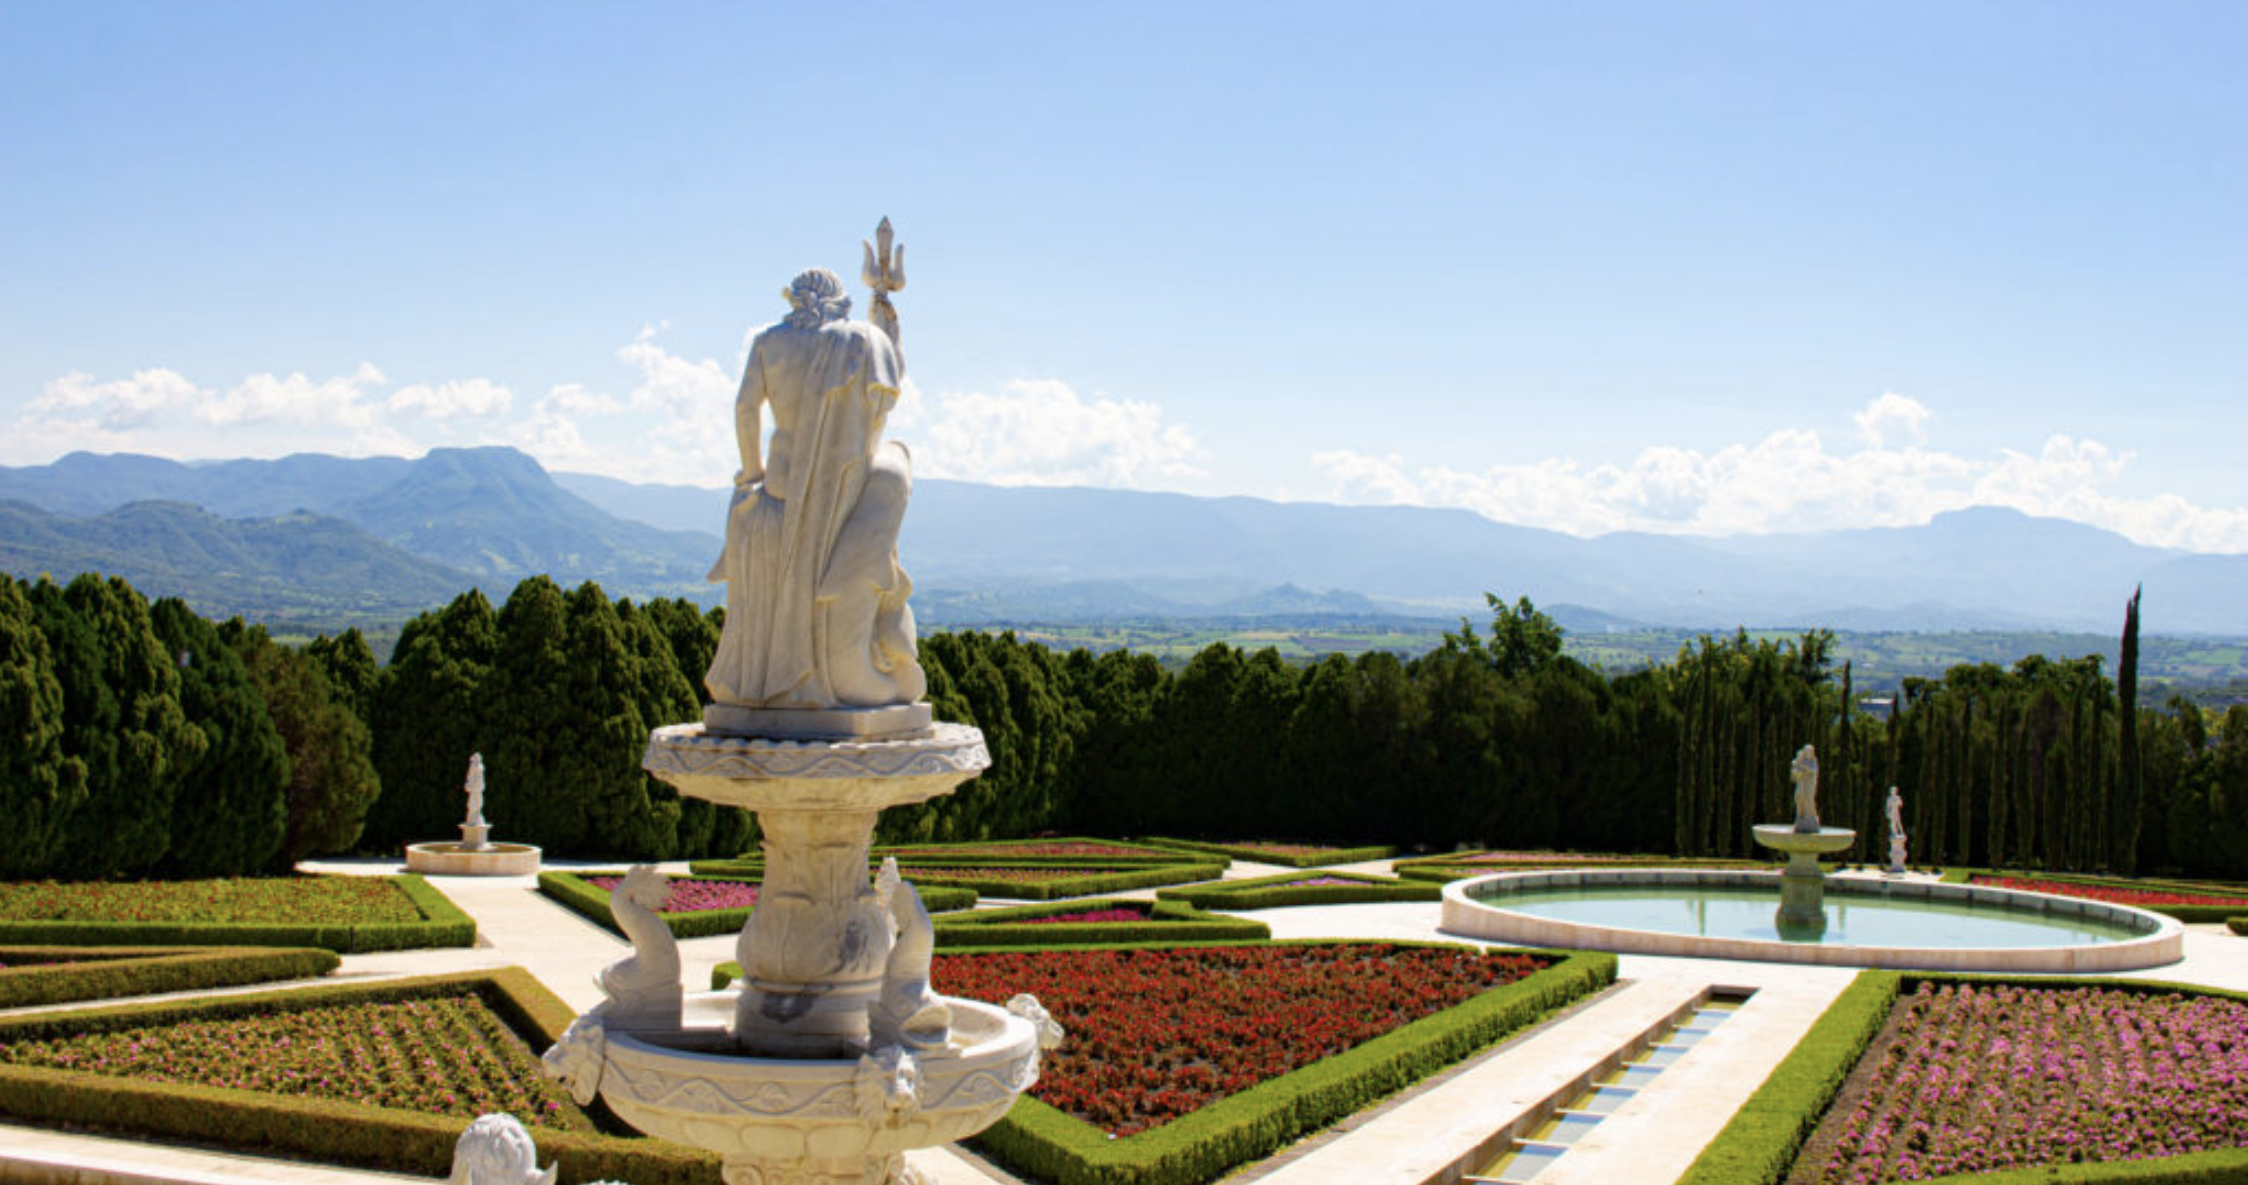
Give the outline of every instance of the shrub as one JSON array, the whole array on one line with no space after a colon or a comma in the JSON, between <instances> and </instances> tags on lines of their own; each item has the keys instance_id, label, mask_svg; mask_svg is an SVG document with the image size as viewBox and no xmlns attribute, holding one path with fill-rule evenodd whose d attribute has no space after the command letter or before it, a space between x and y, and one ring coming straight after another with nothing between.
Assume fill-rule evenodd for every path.
<instances>
[{"instance_id":1,"label":"shrub","mask_svg":"<svg viewBox=\"0 0 2248 1185\"><path fill-rule=\"evenodd\" d=\"M322 976L340 966L340 959L330 950L312 948L57 947L0 947L0 1008L33 1006Z\"/></svg>"},{"instance_id":2,"label":"shrub","mask_svg":"<svg viewBox=\"0 0 2248 1185\"><path fill-rule=\"evenodd\" d=\"M1099 899L990 909L935 919L937 946L947 948L1000 945L1064 945L1150 941L1249 941L1270 939L1269 926L1252 920L1228 918L1206 912L1191 903L1161 900L1150 903L1115 899ZM1145 921L1055 922L1036 919L1136 906L1147 911Z\"/></svg>"},{"instance_id":3,"label":"shrub","mask_svg":"<svg viewBox=\"0 0 2248 1185\"><path fill-rule=\"evenodd\" d=\"M1432 883L1346 873L1291 873L1274 876L1159 889L1156 894L1160 900L1183 902L1210 909L1251 910L1295 906L1379 902L1433 902L1441 899L1441 886Z\"/></svg>"}]
</instances>

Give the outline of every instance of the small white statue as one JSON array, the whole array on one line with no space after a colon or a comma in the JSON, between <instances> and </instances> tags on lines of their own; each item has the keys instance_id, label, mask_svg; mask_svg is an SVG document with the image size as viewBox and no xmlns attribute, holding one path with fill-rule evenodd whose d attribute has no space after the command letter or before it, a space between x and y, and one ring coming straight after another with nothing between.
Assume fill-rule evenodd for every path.
<instances>
[{"instance_id":1,"label":"small white statue","mask_svg":"<svg viewBox=\"0 0 2248 1185\"><path fill-rule=\"evenodd\" d=\"M485 776L480 753L471 753L464 786L467 802L465 824L470 827L484 827L488 825L483 815Z\"/></svg>"},{"instance_id":2,"label":"small white statue","mask_svg":"<svg viewBox=\"0 0 2248 1185\"><path fill-rule=\"evenodd\" d=\"M910 1050L924 1051L943 1047L949 1037L951 1010L928 984L935 940L933 924L916 890L902 879L894 857L885 858L876 886L876 896L886 904L892 919L894 939L889 951L880 993L869 1012L870 1036L874 1046L897 1045Z\"/></svg>"},{"instance_id":3,"label":"small white statue","mask_svg":"<svg viewBox=\"0 0 2248 1185\"><path fill-rule=\"evenodd\" d=\"M1816 803L1819 766L1814 746L1807 744L1798 751L1791 765L1796 816L1792 828L1797 833L1815 833L1822 830Z\"/></svg>"},{"instance_id":4,"label":"small white statue","mask_svg":"<svg viewBox=\"0 0 2248 1185\"><path fill-rule=\"evenodd\" d=\"M669 894L669 879L650 865L635 865L611 894L611 915L634 946L634 954L603 969L596 979L610 1001L610 1024L623 1030L674 1029L679 1028L682 1003L681 964L676 939L659 913Z\"/></svg>"},{"instance_id":5,"label":"small white statue","mask_svg":"<svg viewBox=\"0 0 2248 1185\"><path fill-rule=\"evenodd\" d=\"M1888 873L1902 875L1906 870L1906 832L1902 816L1903 802L1898 786L1891 786L1885 801L1885 811L1890 828Z\"/></svg>"},{"instance_id":6,"label":"small white statue","mask_svg":"<svg viewBox=\"0 0 2248 1185\"><path fill-rule=\"evenodd\" d=\"M530 1134L521 1122L506 1113L492 1113L477 1117L457 1139L449 1178L450 1185L555 1185L558 1165L539 1170L536 1164L536 1149Z\"/></svg>"}]
</instances>

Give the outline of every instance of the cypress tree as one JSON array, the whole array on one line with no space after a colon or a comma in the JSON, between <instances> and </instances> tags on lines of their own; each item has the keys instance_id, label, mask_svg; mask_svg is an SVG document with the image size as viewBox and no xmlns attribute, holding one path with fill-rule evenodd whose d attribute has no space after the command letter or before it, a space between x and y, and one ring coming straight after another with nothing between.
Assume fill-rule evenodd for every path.
<instances>
[{"instance_id":1,"label":"cypress tree","mask_svg":"<svg viewBox=\"0 0 2248 1185\"><path fill-rule=\"evenodd\" d=\"M86 797L86 771L82 759L64 754L65 713L62 685L57 679L47 641L35 620L31 603L14 578L0 572L0 817L8 821L0 830L0 878L31 878L52 875L55 851L69 821Z\"/></svg>"},{"instance_id":2,"label":"cypress tree","mask_svg":"<svg viewBox=\"0 0 2248 1185\"><path fill-rule=\"evenodd\" d=\"M354 626L335 636L321 636L306 645L304 654L319 665L333 699L363 722L371 720L382 673L363 634Z\"/></svg>"},{"instance_id":3,"label":"cypress tree","mask_svg":"<svg viewBox=\"0 0 2248 1185\"><path fill-rule=\"evenodd\" d=\"M2127 606L2120 646L2117 685L2119 712L2119 773L2110 860L2116 872L2126 875L2136 872L2143 815L2146 803L2144 772L2139 733L2140 717L2137 680L2141 589L2136 588Z\"/></svg>"},{"instance_id":4,"label":"cypress tree","mask_svg":"<svg viewBox=\"0 0 2248 1185\"><path fill-rule=\"evenodd\" d=\"M366 815L381 791L373 763L371 732L328 678L329 666L310 651L298 652L274 642L262 626L246 626L236 618L220 626L220 636L240 657L264 700L288 754L289 777L285 787L286 828L276 863L285 869L306 858L349 851L361 835Z\"/></svg>"},{"instance_id":5,"label":"cypress tree","mask_svg":"<svg viewBox=\"0 0 2248 1185\"><path fill-rule=\"evenodd\" d=\"M486 683L483 753L486 775L485 813L495 831L558 854L584 852L589 838L588 802L595 791L583 754L588 738L567 734L563 724L574 717L569 701L576 692L578 675L573 672L568 608L562 591L544 575L525 579L516 586L496 615L497 641ZM597 710L612 712L622 705L603 704Z\"/></svg>"},{"instance_id":6,"label":"cypress tree","mask_svg":"<svg viewBox=\"0 0 2248 1185\"><path fill-rule=\"evenodd\" d=\"M382 791L367 816L360 843L363 849L394 852L404 843L455 839L466 808L461 790L469 756L483 748L487 682L497 647L497 618L481 591L471 589L440 610L408 621L378 685L369 724L374 738L373 758ZM510 838L495 820L495 839Z\"/></svg>"},{"instance_id":7,"label":"cypress tree","mask_svg":"<svg viewBox=\"0 0 2248 1185\"><path fill-rule=\"evenodd\" d=\"M150 611L153 628L179 666L179 699L189 725L203 735L199 753L181 767L173 801L168 854L162 863L168 872L190 877L243 875L266 867L280 849L287 828L284 789L289 779L288 754L263 700L237 653L222 641L214 627L177 598L163 598Z\"/></svg>"}]
</instances>

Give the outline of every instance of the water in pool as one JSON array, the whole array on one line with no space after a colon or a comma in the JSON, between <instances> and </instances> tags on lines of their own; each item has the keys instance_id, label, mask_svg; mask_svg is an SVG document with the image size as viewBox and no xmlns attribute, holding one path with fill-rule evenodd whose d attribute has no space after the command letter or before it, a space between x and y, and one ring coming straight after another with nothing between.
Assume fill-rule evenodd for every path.
<instances>
[{"instance_id":1,"label":"water in pool","mask_svg":"<svg viewBox=\"0 0 2248 1185\"><path fill-rule=\"evenodd\" d=\"M1976 902L1862 895L1840 891L1830 882L1825 900L1826 930L1813 940L1828 945L1934 948L2027 948L2117 941L2137 936L2134 929L2076 915L2055 915ZM1781 934L1776 925L1777 889L1637 884L1630 886L1546 888L1476 897L1492 907L1575 923L1714 938L1804 942L1799 936Z\"/></svg>"}]
</instances>

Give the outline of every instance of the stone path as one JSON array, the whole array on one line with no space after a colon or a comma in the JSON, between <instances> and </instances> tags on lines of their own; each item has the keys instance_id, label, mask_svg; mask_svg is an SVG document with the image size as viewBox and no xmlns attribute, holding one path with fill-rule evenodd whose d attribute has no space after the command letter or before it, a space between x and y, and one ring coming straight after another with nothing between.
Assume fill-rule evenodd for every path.
<instances>
[{"instance_id":1,"label":"stone path","mask_svg":"<svg viewBox=\"0 0 2248 1185\"><path fill-rule=\"evenodd\" d=\"M1848 969L1625 955L1618 988L1410 1093L1240 1173L1235 1180L1290 1185L1336 1182L1415 1185L1482 1163L1509 1134L1648 1028L1712 987L1754 991L1747 1004L1608 1117L1536 1178L1540 1185L1626 1181L1654 1185L1674 1181L1853 977ZM581 1011L601 999L593 975L630 949L620 938L537 894L534 878L441 878L434 882L479 924L475 948L347 956L335 979L377 978L520 965ZM0 1180L60 1185L257 1185L285 1181L319 1185L392 1185L413 1179L0 1126ZM1456 939L1437 930L1439 907L1432 902L1311 907L1255 911L1278 938ZM2248 942L2218 926L2189 926L2183 962L2132 975L2248 991ZM914 1153L912 1163L941 1185L985 1185L1011 1178L951 1148ZM702 990L712 967L733 957L732 935L682 941L682 964L689 990ZM336 861L308 865L308 870L361 875L396 872L396 861ZM1236 861L1226 879L1244 879L1296 870ZM1351 871L1388 872L1389 860L1346 866ZM549 869L616 867L559 862ZM1147 898L1153 889L1118 895Z\"/></svg>"}]
</instances>

